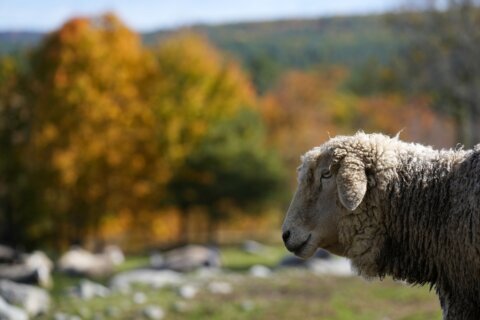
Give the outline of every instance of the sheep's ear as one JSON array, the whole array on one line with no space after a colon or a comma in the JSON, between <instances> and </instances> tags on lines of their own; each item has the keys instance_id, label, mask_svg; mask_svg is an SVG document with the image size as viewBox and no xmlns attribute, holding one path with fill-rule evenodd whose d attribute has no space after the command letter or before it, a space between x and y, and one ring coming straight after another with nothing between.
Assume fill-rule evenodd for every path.
<instances>
[{"instance_id":1,"label":"sheep's ear","mask_svg":"<svg viewBox=\"0 0 480 320\"><path fill-rule=\"evenodd\" d=\"M352 156L346 156L341 162L336 179L339 197L341 202L348 210L353 211L360 205L365 195L367 188L367 177L365 171L365 167L362 161Z\"/></svg>"}]
</instances>

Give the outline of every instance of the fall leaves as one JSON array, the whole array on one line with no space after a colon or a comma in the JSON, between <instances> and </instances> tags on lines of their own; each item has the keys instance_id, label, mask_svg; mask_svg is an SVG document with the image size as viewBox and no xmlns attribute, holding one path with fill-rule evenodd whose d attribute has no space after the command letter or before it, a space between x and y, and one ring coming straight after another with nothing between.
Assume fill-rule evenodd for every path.
<instances>
[{"instance_id":1,"label":"fall leaves","mask_svg":"<svg viewBox=\"0 0 480 320\"><path fill-rule=\"evenodd\" d=\"M173 214L188 221L190 212L202 212L210 230L236 215L248 213L256 214L280 204L288 188L286 168L293 172L300 154L338 133L351 133L358 129L377 130L393 134L406 127L404 136L414 138L448 136L444 128L450 122L430 111L428 98L407 99L397 95L360 96L344 87L350 75L346 68L325 66L306 71L292 70L284 73L276 86L259 96L242 66L219 51L203 36L185 31L164 39L151 48L143 46L137 34L130 30L114 15L108 14L101 17L73 19L45 38L23 66L10 59L3 59L0 65L0 140L3 148L0 163L0 197L3 241L27 245L42 242L53 247L100 238L112 230L125 236L135 229L145 238L152 234L181 234L182 223L172 232Z\"/></svg>"}]
</instances>

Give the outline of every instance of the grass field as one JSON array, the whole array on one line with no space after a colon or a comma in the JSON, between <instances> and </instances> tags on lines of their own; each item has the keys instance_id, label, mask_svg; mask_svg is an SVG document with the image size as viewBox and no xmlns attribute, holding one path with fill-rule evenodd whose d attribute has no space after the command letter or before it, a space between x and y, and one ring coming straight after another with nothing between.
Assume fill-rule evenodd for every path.
<instances>
[{"instance_id":1,"label":"grass field","mask_svg":"<svg viewBox=\"0 0 480 320\"><path fill-rule=\"evenodd\" d=\"M191 281L198 290L197 295L190 299L184 299L179 296L177 287L167 287L159 289L139 286L126 293L115 292L107 297L83 300L66 295L65 290L80 280L56 276L56 286L52 292L54 301L53 312L41 319L52 319L54 312L62 312L79 316L83 319L145 319L143 312L146 306L160 306L165 313L164 319L334 319L342 320L353 319L377 319L382 320L393 319L441 319L439 304L435 294L424 287L413 287L390 280L382 280L366 281L358 277L343 278L328 276L319 276L304 270L284 270L276 271L268 278L255 278L249 275L247 271L250 266L258 263L273 267L285 253L282 247L271 247L263 254L259 256L247 254L237 248L231 247L222 249L223 262L227 271L212 278L200 280L193 275L187 276L187 282ZM233 289L230 294L214 294L207 289L211 281L230 283ZM145 257L130 258L122 269L144 265L147 261ZM147 299L141 303L134 303L133 295L140 293Z\"/></svg>"}]
</instances>

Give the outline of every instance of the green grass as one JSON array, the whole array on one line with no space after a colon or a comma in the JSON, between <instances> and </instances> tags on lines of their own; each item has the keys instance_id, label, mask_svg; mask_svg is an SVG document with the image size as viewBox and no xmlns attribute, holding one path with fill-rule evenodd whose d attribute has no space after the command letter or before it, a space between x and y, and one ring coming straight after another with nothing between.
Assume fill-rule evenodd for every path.
<instances>
[{"instance_id":1,"label":"green grass","mask_svg":"<svg viewBox=\"0 0 480 320\"><path fill-rule=\"evenodd\" d=\"M54 305L52 313L44 316L41 320L52 319L54 312L59 311L80 316L84 319L120 319L145 319L142 314L143 308L148 305L160 306L166 313L166 319L309 319L343 320L358 319L377 319L404 320L441 319L441 313L436 295L425 287L413 287L390 280L366 281L358 277L342 278L315 275L305 270L290 270L276 271L273 276L263 279L253 278L244 271L254 264L275 265L285 252L282 247L270 247L260 256L245 253L235 247L222 248L222 260L229 271L212 280L205 279L196 283L199 289L198 294L192 299L186 300L179 297L177 288L169 287L158 289L142 286L137 287L127 294L117 292L105 298L97 298L84 301L65 295L65 289L81 280L55 275L56 284L52 292ZM208 281L227 281L233 285L233 293L225 295L216 295L208 291ZM121 269L145 265L146 257L137 257L128 260ZM134 304L133 299L134 292L143 292L147 297L145 304Z\"/></svg>"}]
</instances>

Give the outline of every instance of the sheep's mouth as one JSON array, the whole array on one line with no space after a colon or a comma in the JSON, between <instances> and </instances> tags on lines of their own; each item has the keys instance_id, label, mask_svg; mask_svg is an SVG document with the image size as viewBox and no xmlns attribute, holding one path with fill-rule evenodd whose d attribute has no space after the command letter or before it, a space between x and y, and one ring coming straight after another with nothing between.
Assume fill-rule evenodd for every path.
<instances>
[{"instance_id":1,"label":"sheep's mouth","mask_svg":"<svg viewBox=\"0 0 480 320\"><path fill-rule=\"evenodd\" d=\"M308 244L312 236L310 233L306 240L301 243L298 247L293 250L294 254L301 257L305 256L306 250L305 250L308 246Z\"/></svg>"}]
</instances>

